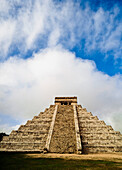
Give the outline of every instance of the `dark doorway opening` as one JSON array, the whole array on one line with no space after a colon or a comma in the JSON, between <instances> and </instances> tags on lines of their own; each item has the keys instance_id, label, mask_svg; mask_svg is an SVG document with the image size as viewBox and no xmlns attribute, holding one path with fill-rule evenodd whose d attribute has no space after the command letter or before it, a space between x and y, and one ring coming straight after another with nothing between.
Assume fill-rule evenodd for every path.
<instances>
[{"instance_id":1,"label":"dark doorway opening","mask_svg":"<svg viewBox=\"0 0 122 170\"><path fill-rule=\"evenodd\" d=\"M65 102L67 101L63 102L65 101L61 102L61 105L71 105L71 102Z\"/></svg>"}]
</instances>

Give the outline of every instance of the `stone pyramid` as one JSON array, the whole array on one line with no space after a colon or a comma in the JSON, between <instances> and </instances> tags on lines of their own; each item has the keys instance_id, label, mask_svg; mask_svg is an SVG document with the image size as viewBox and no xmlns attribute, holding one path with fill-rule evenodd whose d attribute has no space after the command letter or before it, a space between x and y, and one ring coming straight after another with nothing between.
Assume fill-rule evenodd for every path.
<instances>
[{"instance_id":1,"label":"stone pyramid","mask_svg":"<svg viewBox=\"0 0 122 170\"><path fill-rule=\"evenodd\" d=\"M87 110L80 105L77 105L77 97L55 97L55 105L52 105L47 109L43 112L41 112L38 116L34 116L33 120L28 120L26 124L20 126L18 130L13 130L9 136L5 136L0 144L0 151L9 152L42 152L47 153L45 152L58 153L78 153L76 154L85 153L94 153L117 152L122 152L122 136L120 132L114 131L112 127L105 124L105 122L98 119L97 116L93 116L91 112L87 112Z\"/></svg>"}]
</instances>

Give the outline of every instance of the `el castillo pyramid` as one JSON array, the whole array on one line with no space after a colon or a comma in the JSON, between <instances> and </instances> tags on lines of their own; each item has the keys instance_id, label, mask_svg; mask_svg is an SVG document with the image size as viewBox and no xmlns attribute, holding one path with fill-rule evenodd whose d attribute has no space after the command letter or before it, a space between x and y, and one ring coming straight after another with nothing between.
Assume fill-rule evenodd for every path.
<instances>
[{"instance_id":1,"label":"el castillo pyramid","mask_svg":"<svg viewBox=\"0 0 122 170\"><path fill-rule=\"evenodd\" d=\"M77 104L77 97L55 97L55 105L50 105L50 107L46 109L37 116L34 116L33 120L28 120L26 124L20 126L18 130L13 130L9 136L4 137L0 144L0 151L11 152L40 152L47 153L45 152L56 153L75 153L79 154L84 153L94 153L117 152L122 152L122 136L120 132L114 131L112 127L108 125L106 125L104 121L99 120L97 116L93 116L91 112L87 112L87 110L80 105Z\"/></svg>"}]
</instances>

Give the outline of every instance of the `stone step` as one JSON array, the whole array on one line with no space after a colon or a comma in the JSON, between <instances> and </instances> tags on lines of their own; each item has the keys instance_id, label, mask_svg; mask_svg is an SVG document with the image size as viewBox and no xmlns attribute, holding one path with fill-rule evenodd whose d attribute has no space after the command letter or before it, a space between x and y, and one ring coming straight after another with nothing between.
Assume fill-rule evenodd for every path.
<instances>
[{"instance_id":1,"label":"stone step","mask_svg":"<svg viewBox=\"0 0 122 170\"><path fill-rule=\"evenodd\" d=\"M104 124L106 125L98 124L100 125L90 124L80 124L80 127L78 127L82 129L83 128L89 128L87 129L94 128L110 128L106 126L110 126L108 125Z\"/></svg>"},{"instance_id":2,"label":"stone step","mask_svg":"<svg viewBox=\"0 0 122 170\"><path fill-rule=\"evenodd\" d=\"M32 140L43 140L48 136L45 134L40 134L42 135L34 136L30 136L32 135L26 136L22 135L20 139L21 140L25 140L23 139L27 140L25 139ZM13 140L17 139L18 141L19 137L20 136L15 136L17 137L13 136L8 138L11 140ZM7 139L6 141L8 141Z\"/></svg>"},{"instance_id":3,"label":"stone step","mask_svg":"<svg viewBox=\"0 0 122 170\"><path fill-rule=\"evenodd\" d=\"M110 131L114 131L112 127L110 126L101 127L97 126L99 127L95 126L90 126L92 127L80 127L80 131L83 131L81 132L86 131L101 131L104 132L102 131L106 132Z\"/></svg>"},{"instance_id":4,"label":"stone step","mask_svg":"<svg viewBox=\"0 0 122 170\"><path fill-rule=\"evenodd\" d=\"M79 108L83 109L81 108L83 107L79 104L78 103L76 107Z\"/></svg>"},{"instance_id":5,"label":"stone step","mask_svg":"<svg viewBox=\"0 0 122 170\"><path fill-rule=\"evenodd\" d=\"M108 135L104 134L106 135L98 135L100 136L96 135L98 136L93 135L89 136L88 135L86 136L87 135L83 136L82 135L82 140L122 140L122 137L121 136L113 135Z\"/></svg>"},{"instance_id":6,"label":"stone step","mask_svg":"<svg viewBox=\"0 0 122 170\"><path fill-rule=\"evenodd\" d=\"M25 125L20 126L20 128L16 131L12 131L8 139L5 139L0 145L3 149L3 150L20 151L28 151L26 150L32 151L39 150L37 151L43 150L44 147L46 142L47 136L52 118L55 108L55 106L50 106L50 108L45 110L45 112L41 112L38 116L34 116L34 118L26 123Z\"/></svg>"},{"instance_id":7,"label":"stone step","mask_svg":"<svg viewBox=\"0 0 122 170\"><path fill-rule=\"evenodd\" d=\"M18 134L17 135L25 133L29 135L33 134L34 135L47 134L49 132L46 130L38 130L38 133L36 129L36 131L32 130L29 130L25 131L27 130L23 131L25 130L21 130L17 132Z\"/></svg>"},{"instance_id":8,"label":"stone step","mask_svg":"<svg viewBox=\"0 0 122 170\"><path fill-rule=\"evenodd\" d=\"M37 131L43 130L47 130L48 131L50 126L48 125L50 124L46 125L41 126L43 125L35 125L31 124L31 125L28 126L28 125L21 126L18 130L19 131L26 131L33 130L31 131L39 130Z\"/></svg>"},{"instance_id":9,"label":"stone step","mask_svg":"<svg viewBox=\"0 0 122 170\"><path fill-rule=\"evenodd\" d=\"M115 145L113 144L117 145L115 144L122 145L121 140L122 139L113 140L115 139L111 140L113 139L109 140L102 140L96 139L98 140L93 140L87 139L89 140L84 139L86 140L82 140L82 144L95 145L95 146L98 145Z\"/></svg>"},{"instance_id":10,"label":"stone step","mask_svg":"<svg viewBox=\"0 0 122 170\"><path fill-rule=\"evenodd\" d=\"M39 150L43 150L44 146L43 145L41 146L40 144L36 145L38 144L34 145L29 144L28 146L28 144L20 145L10 144L12 145L9 144L5 145L5 144L2 146L0 146L1 151L3 149L4 150L8 150L6 151L11 150L12 151L13 150L17 150L15 151L20 150L33 150L34 152L35 149Z\"/></svg>"},{"instance_id":11,"label":"stone step","mask_svg":"<svg viewBox=\"0 0 122 170\"><path fill-rule=\"evenodd\" d=\"M99 120L97 116L84 115L79 115L78 118L84 120Z\"/></svg>"},{"instance_id":12,"label":"stone step","mask_svg":"<svg viewBox=\"0 0 122 170\"><path fill-rule=\"evenodd\" d=\"M39 116L35 116L32 118L36 120L37 119L41 119L45 118L49 117L47 118L52 118L53 112L46 112L48 113L43 113L41 116L37 115Z\"/></svg>"},{"instance_id":13,"label":"stone step","mask_svg":"<svg viewBox=\"0 0 122 170\"><path fill-rule=\"evenodd\" d=\"M79 111L78 114L78 119L80 117L89 116L93 116L91 112L89 112Z\"/></svg>"},{"instance_id":14,"label":"stone step","mask_svg":"<svg viewBox=\"0 0 122 170\"><path fill-rule=\"evenodd\" d=\"M31 140L32 141L19 139L17 140L16 138L15 140L11 139L10 141L5 141L0 143L1 144L11 144L9 143L13 144L17 144L15 143L22 144L20 143L26 144L37 143L41 145L41 144L45 145L46 141L45 139L45 141Z\"/></svg>"},{"instance_id":15,"label":"stone step","mask_svg":"<svg viewBox=\"0 0 122 170\"><path fill-rule=\"evenodd\" d=\"M25 139L21 138L12 138L8 141L0 142L3 143L41 143L39 144L44 143L46 142L46 138L44 139L39 140L31 139L30 141L30 138Z\"/></svg>"},{"instance_id":16,"label":"stone step","mask_svg":"<svg viewBox=\"0 0 122 170\"><path fill-rule=\"evenodd\" d=\"M4 143L1 143L0 147L1 146L2 146L6 144L6 145L11 146L22 146L20 147L25 146L29 146L33 147L34 146L38 146L39 147L44 145L45 143L44 142L40 143L36 142L23 142L25 143L21 142L13 142L7 143L8 142Z\"/></svg>"},{"instance_id":17,"label":"stone step","mask_svg":"<svg viewBox=\"0 0 122 170\"><path fill-rule=\"evenodd\" d=\"M32 132L20 132L16 134L17 139L18 138L24 136L33 136L31 137L36 136L43 136L44 134L44 136L48 134L48 132L34 132L30 131ZM9 138L11 138L15 137L15 135L10 135Z\"/></svg>"},{"instance_id":18,"label":"stone step","mask_svg":"<svg viewBox=\"0 0 122 170\"><path fill-rule=\"evenodd\" d=\"M24 137L26 141L26 139L30 139L31 141L31 138L39 138L39 137L43 138L44 141L46 137L47 139L47 134L29 134L29 135L21 133L21 134L16 135L16 139L18 140L19 138L21 141L22 137L24 140ZM10 141L15 138L15 136L12 136L10 137L9 138Z\"/></svg>"},{"instance_id":19,"label":"stone step","mask_svg":"<svg viewBox=\"0 0 122 170\"><path fill-rule=\"evenodd\" d=\"M51 140L49 151L55 153L76 153L76 137L75 130L74 117L74 113L73 106L69 105L70 106L64 105L59 105L58 108L55 122L54 127L54 128Z\"/></svg>"},{"instance_id":20,"label":"stone step","mask_svg":"<svg viewBox=\"0 0 122 170\"><path fill-rule=\"evenodd\" d=\"M12 131L9 136L10 138L10 136L14 136L18 133L17 132L16 130L12 130Z\"/></svg>"},{"instance_id":21,"label":"stone step","mask_svg":"<svg viewBox=\"0 0 122 170\"><path fill-rule=\"evenodd\" d=\"M5 149L7 148L0 148L0 151L4 152L8 152L15 153L13 152L17 153L15 152L26 153L38 153L36 152L40 153L44 153L43 152L44 149L42 148L29 148L28 151L26 147L26 149L21 148L23 149L17 148L19 149L13 149L9 148Z\"/></svg>"},{"instance_id":22,"label":"stone step","mask_svg":"<svg viewBox=\"0 0 122 170\"><path fill-rule=\"evenodd\" d=\"M103 135L109 135L107 136L112 135L121 135L119 133L121 132L116 131L105 133L101 132L97 132L97 130L94 134L94 132L89 132L85 131L85 132L80 131L81 136L89 136L87 137L92 136L98 135L96 136Z\"/></svg>"},{"instance_id":23,"label":"stone step","mask_svg":"<svg viewBox=\"0 0 122 170\"><path fill-rule=\"evenodd\" d=\"M105 128L113 130L111 129L113 129L112 126L104 124L94 125L96 124L86 124L82 123L84 124L80 124L80 128L89 128L87 129L94 128Z\"/></svg>"},{"instance_id":24,"label":"stone step","mask_svg":"<svg viewBox=\"0 0 122 170\"><path fill-rule=\"evenodd\" d=\"M51 121L46 121L44 122L40 122L38 123L32 122L28 125L29 124L25 124L25 127L27 125L28 126L32 126L36 125L43 126L50 126Z\"/></svg>"},{"instance_id":25,"label":"stone step","mask_svg":"<svg viewBox=\"0 0 122 170\"><path fill-rule=\"evenodd\" d=\"M47 112L49 109L47 107L44 112Z\"/></svg>"},{"instance_id":26,"label":"stone step","mask_svg":"<svg viewBox=\"0 0 122 170\"><path fill-rule=\"evenodd\" d=\"M34 124L49 123L53 120L51 119L47 118L49 119L46 118L42 120L32 120L31 123Z\"/></svg>"},{"instance_id":27,"label":"stone step","mask_svg":"<svg viewBox=\"0 0 122 170\"><path fill-rule=\"evenodd\" d=\"M83 148L83 152L86 153L97 153L95 152L99 153L103 152L101 153L105 153L108 152L106 153L117 152L122 152L122 147L121 146L111 145L112 146L108 145L102 146L104 145L100 146L94 146L90 145L92 146L84 146Z\"/></svg>"},{"instance_id":28,"label":"stone step","mask_svg":"<svg viewBox=\"0 0 122 170\"><path fill-rule=\"evenodd\" d=\"M90 118L93 120L99 120L97 116L91 116Z\"/></svg>"},{"instance_id":29,"label":"stone step","mask_svg":"<svg viewBox=\"0 0 122 170\"><path fill-rule=\"evenodd\" d=\"M82 135L87 132L91 133L95 135L95 134L98 135L98 133L101 133L102 135L105 134L113 133L115 131L111 130L104 130L104 132L103 134L103 130L91 130L87 131L89 130L85 130L81 132L80 130L80 134L82 134Z\"/></svg>"},{"instance_id":30,"label":"stone step","mask_svg":"<svg viewBox=\"0 0 122 170\"><path fill-rule=\"evenodd\" d=\"M106 125L104 121L100 120L85 120L79 119L79 126L83 126L83 124L87 124L92 125L90 124L97 125Z\"/></svg>"},{"instance_id":31,"label":"stone step","mask_svg":"<svg viewBox=\"0 0 122 170\"><path fill-rule=\"evenodd\" d=\"M38 116L42 116L44 113L45 112L40 112Z\"/></svg>"},{"instance_id":32,"label":"stone step","mask_svg":"<svg viewBox=\"0 0 122 170\"><path fill-rule=\"evenodd\" d=\"M3 136L1 143L3 141L8 141L9 140L9 136Z\"/></svg>"},{"instance_id":33,"label":"stone step","mask_svg":"<svg viewBox=\"0 0 122 170\"><path fill-rule=\"evenodd\" d=\"M28 120L26 124L26 125L30 125L32 121L33 120ZM22 126L22 125L21 124L21 126ZM24 125L23 124L23 126L24 126Z\"/></svg>"},{"instance_id":34,"label":"stone step","mask_svg":"<svg viewBox=\"0 0 122 170\"><path fill-rule=\"evenodd\" d=\"M75 134L69 135L72 137L66 136L64 136L62 132L61 137L60 141L61 140L67 139L67 140L73 137L74 137ZM58 133L52 137L56 138L54 139L58 139L59 137Z\"/></svg>"},{"instance_id":35,"label":"stone step","mask_svg":"<svg viewBox=\"0 0 122 170\"><path fill-rule=\"evenodd\" d=\"M80 112L87 112L87 109L85 108L77 107L77 111Z\"/></svg>"}]
</instances>

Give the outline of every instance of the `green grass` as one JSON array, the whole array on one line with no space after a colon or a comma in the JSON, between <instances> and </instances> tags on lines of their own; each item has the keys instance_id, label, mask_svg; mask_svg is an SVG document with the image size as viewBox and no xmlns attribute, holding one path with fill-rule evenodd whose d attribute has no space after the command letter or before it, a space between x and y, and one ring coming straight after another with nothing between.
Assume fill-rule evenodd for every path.
<instances>
[{"instance_id":1,"label":"green grass","mask_svg":"<svg viewBox=\"0 0 122 170\"><path fill-rule=\"evenodd\" d=\"M122 164L119 162L115 162L99 160L70 160L55 158L33 158L25 156L25 154L15 153L0 153L0 170L5 170L10 169L8 170L31 169L53 169L51 170L55 169L60 170L65 169L69 170L82 169L91 169L89 170L95 169L99 169L108 170L108 169L112 170L120 169L122 168Z\"/></svg>"}]
</instances>

